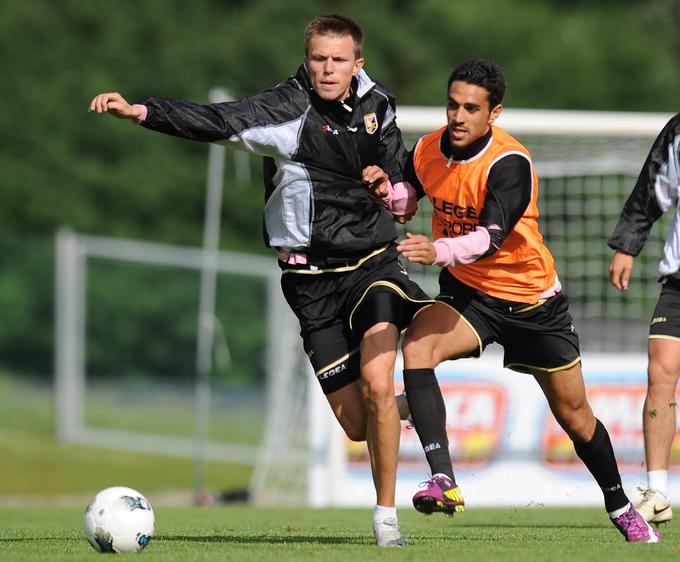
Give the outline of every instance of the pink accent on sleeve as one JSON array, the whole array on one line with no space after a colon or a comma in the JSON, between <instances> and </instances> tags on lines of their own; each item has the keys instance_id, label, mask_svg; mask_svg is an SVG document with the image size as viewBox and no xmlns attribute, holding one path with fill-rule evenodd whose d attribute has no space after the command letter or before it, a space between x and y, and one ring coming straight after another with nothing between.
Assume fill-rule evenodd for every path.
<instances>
[{"instance_id":1,"label":"pink accent on sleeve","mask_svg":"<svg viewBox=\"0 0 680 562\"><path fill-rule=\"evenodd\" d=\"M141 112L140 116L133 121L137 124L140 124L144 122L147 118L148 110L146 106L141 104L135 104L134 103L133 108L138 108L142 111Z\"/></svg>"},{"instance_id":2,"label":"pink accent on sleeve","mask_svg":"<svg viewBox=\"0 0 680 562\"><path fill-rule=\"evenodd\" d=\"M392 189L391 206L391 210L394 215L407 215L416 211L417 207L417 196L415 188L408 182L405 181L396 183L393 187L390 183Z\"/></svg>"},{"instance_id":3,"label":"pink accent on sleeve","mask_svg":"<svg viewBox=\"0 0 680 562\"><path fill-rule=\"evenodd\" d=\"M372 197L375 202L391 211L392 200L394 195L394 189L391 182L388 179L386 184L388 192L385 197L380 197L374 196Z\"/></svg>"},{"instance_id":4,"label":"pink accent on sleeve","mask_svg":"<svg viewBox=\"0 0 680 562\"><path fill-rule=\"evenodd\" d=\"M375 202L391 211L395 215L405 215L414 213L417 209L417 197L416 190L407 182L399 182L395 184L388 180L386 185L388 192L385 197L373 197Z\"/></svg>"},{"instance_id":5,"label":"pink accent on sleeve","mask_svg":"<svg viewBox=\"0 0 680 562\"><path fill-rule=\"evenodd\" d=\"M474 262L488 250L490 246L490 235L486 228L478 226L475 231L460 237L452 238L441 238L433 242L436 252L435 265L443 266L454 265L464 265Z\"/></svg>"}]
</instances>

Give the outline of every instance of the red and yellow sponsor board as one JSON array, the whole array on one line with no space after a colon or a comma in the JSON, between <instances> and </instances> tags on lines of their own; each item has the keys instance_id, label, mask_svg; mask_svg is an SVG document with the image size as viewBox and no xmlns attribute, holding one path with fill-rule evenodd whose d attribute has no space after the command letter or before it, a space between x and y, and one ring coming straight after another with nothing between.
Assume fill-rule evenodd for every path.
<instances>
[{"instance_id":1,"label":"red and yellow sponsor board","mask_svg":"<svg viewBox=\"0 0 680 562\"><path fill-rule=\"evenodd\" d=\"M439 382L447 412L447 432L451 457L456 460L456 467L462 464L479 465L491 461L496 455L501 444L507 409L507 394L503 386L491 383L460 381L453 382ZM412 463L417 464L424 463L425 459L422 447L416 431L402 423L400 454L400 465ZM348 461L352 467L370 462L365 444L347 441Z\"/></svg>"},{"instance_id":2,"label":"red and yellow sponsor board","mask_svg":"<svg viewBox=\"0 0 680 562\"><path fill-rule=\"evenodd\" d=\"M599 384L588 386L587 391L588 399L595 415L604 424L608 431L620 468L638 468L644 465L644 445L642 427L642 418L646 393L646 385ZM582 469L583 465L576 455L572 443L550 412L546 410L547 417L541 443L541 460L554 467L572 467ZM676 430L671 452L671 464L680 465L680 431ZM659 411L651 410L643 414L653 419L659 415ZM666 404L677 417L677 402Z\"/></svg>"}]
</instances>

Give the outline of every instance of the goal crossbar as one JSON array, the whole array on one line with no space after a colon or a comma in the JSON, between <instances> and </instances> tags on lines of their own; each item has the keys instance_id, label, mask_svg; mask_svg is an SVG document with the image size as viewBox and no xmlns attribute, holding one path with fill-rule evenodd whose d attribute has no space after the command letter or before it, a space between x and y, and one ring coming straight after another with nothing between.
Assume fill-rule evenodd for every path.
<instances>
[{"instance_id":1,"label":"goal crossbar","mask_svg":"<svg viewBox=\"0 0 680 562\"><path fill-rule=\"evenodd\" d=\"M540 135L591 136L656 136L673 114L663 113L604 111L530 109L504 108L496 123L513 134ZM404 106L397 109L397 123L403 132L419 132L435 130L446 124L446 113L444 107Z\"/></svg>"}]
</instances>

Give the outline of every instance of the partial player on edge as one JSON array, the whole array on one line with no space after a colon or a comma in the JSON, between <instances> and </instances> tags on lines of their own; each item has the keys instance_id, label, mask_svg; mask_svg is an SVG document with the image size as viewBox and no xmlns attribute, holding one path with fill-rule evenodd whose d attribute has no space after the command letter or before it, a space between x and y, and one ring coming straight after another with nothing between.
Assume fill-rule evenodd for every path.
<instances>
[{"instance_id":1,"label":"partial player on edge","mask_svg":"<svg viewBox=\"0 0 680 562\"><path fill-rule=\"evenodd\" d=\"M623 208L618 222L607 243L614 251L609 267L610 282L618 291L627 291L635 258L641 251L649 236L653 224L670 208L674 208L674 215L668 231L663 253L658 269L661 286L660 295L650 322L648 341L648 385L642 415L647 481L647 485L640 487L642 499L637 508L647 521L658 524L671 522L672 510L668 495L668 471L672 443L676 433L677 408L676 391L680 369L680 113L667 123L654 142L633 189Z\"/></svg>"}]
</instances>

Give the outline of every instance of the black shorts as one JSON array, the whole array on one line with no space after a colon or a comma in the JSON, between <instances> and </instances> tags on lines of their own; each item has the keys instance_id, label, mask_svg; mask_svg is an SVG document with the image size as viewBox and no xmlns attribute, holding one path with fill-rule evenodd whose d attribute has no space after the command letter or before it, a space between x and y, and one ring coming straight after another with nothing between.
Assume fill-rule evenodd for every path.
<instances>
[{"instance_id":1,"label":"black shorts","mask_svg":"<svg viewBox=\"0 0 680 562\"><path fill-rule=\"evenodd\" d=\"M650 322L649 339L680 339L680 281L672 278L668 278L662 281L663 283L658 301Z\"/></svg>"},{"instance_id":2,"label":"black shorts","mask_svg":"<svg viewBox=\"0 0 680 562\"><path fill-rule=\"evenodd\" d=\"M281 283L285 298L300 322L304 347L325 394L338 390L360 378L359 345L365 331L378 322L392 322L402 332L419 310L433 303L432 299L415 283L409 279L406 271L399 261L395 245L391 245L362 259L328 269L318 269L306 266L289 266L280 262L283 272Z\"/></svg>"},{"instance_id":3,"label":"black shorts","mask_svg":"<svg viewBox=\"0 0 680 562\"><path fill-rule=\"evenodd\" d=\"M440 294L436 299L454 309L470 327L478 338L479 348L470 356L479 357L488 343L497 342L504 348L504 366L515 371L527 373L537 370L549 372L562 370L580 362L579 340L573 324L566 297L561 293L532 304L508 301L491 297L464 284L455 278L447 269L443 269L440 278Z\"/></svg>"}]
</instances>

